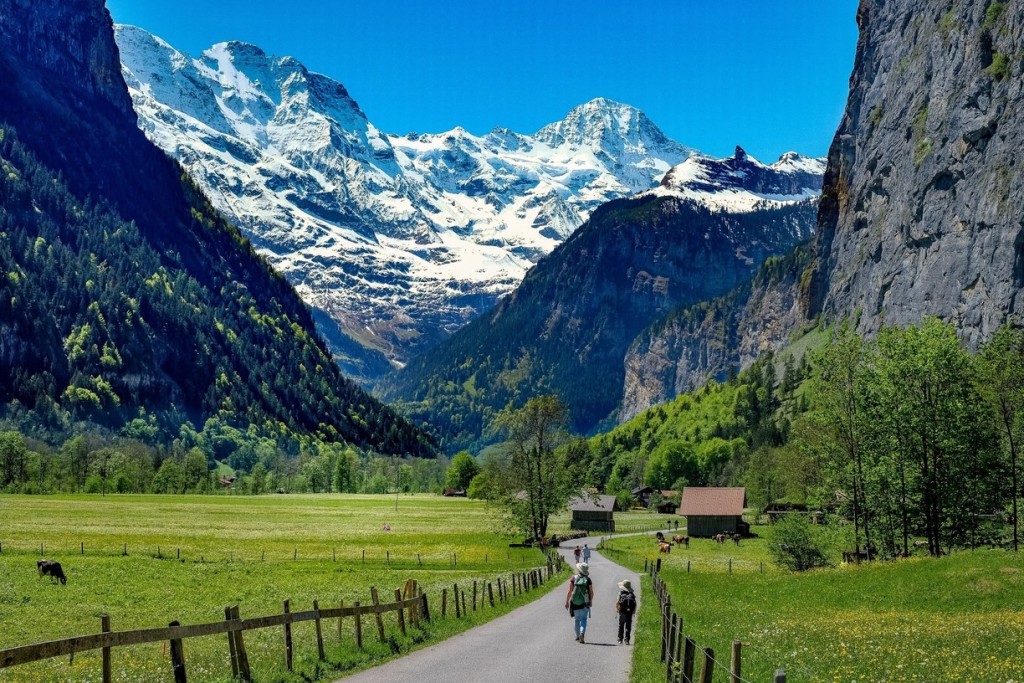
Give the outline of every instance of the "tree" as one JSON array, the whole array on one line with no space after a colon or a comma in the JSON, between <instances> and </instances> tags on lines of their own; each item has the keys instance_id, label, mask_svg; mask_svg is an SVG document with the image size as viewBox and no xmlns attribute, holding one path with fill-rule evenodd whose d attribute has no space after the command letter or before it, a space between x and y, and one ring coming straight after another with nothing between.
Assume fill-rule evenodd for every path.
<instances>
[{"instance_id":1,"label":"tree","mask_svg":"<svg viewBox=\"0 0 1024 683\"><path fill-rule=\"evenodd\" d=\"M153 488L155 493L183 493L186 485L186 475L185 470L181 464L171 458L167 458L161 465L153 481Z\"/></svg>"},{"instance_id":2,"label":"tree","mask_svg":"<svg viewBox=\"0 0 1024 683\"><path fill-rule=\"evenodd\" d=\"M0 489L24 483L26 479L27 449L23 436L19 432L8 431L0 433Z\"/></svg>"},{"instance_id":3,"label":"tree","mask_svg":"<svg viewBox=\"0 0 1024 683\"><path fill-rule=\"evenodd\" d=\"M831 462L841 481L848 482L852 495L855 546L858 554L860 550L860 533L863 528L866 548L872 548L869 517L865 509L865 482L863 453L861 447L864 412L861 402L867 354L861 339L845 321L834 333L829 344L816 360L817 371L813 385L814 398L813 402L822 418L831 442L827 452L832 455Z\"/></svg>"},{"instance_id":4,"label":"tree","mask_svg":"<svg viewBox=\"0 0 1024 683\"><path fill-rule=\"evenodd\" d=\"M335 464L334 477L334 485L336 490L340 493L346 493L354 491L356 488L355 476L359 466L359 457L352 448L347 448L338 457Z\"/></svg>"},{"instance_id":5,"label":"tree","mask_svg":"<svg viewBox=\"0 0 1024 683\"><path fill-rule=\"evenodd\" d=\"M475 458L467 451L461 451L454 456L445 474L445 486L452 489L464 491L468 489L470 483L473 479L481 470L481 469Z\"/></svg>"},{"instance_id":6,"label":"tree","mask_svg":"<svg viewBox=\"0 0 1024 683\"><path fill-rule=\"evenodd\" d=\"M1009 456L1010 494L1012 499L1013 541L1014 552L1018 551L1019 535L1018 504L1019 491L1017 462L1021 436L1021 417L1019 408L1024 402L1024 331L1014 329L1009 325L1004 325L996 333L991 340L980 349L976 360L977 384L979 392L998 421Z\"/></svg>"},{"instance_id":7,"label":"tree","mask_svg":"<svg viewBox=\"0 0 1024 683\"><path fill-rule=\"evenodd\" d=\"M504 444L507 455L507 460L500 486L500 503L515 525L536 540L546 536L550 515L563 510L571 496L580 492L580 468L566 466L565 451L558 452L557 447L567 440L566 426L568 417L567 409L559 398L549 395L542 395L529 400L520 410L504 410L494 422L494 427L507 438Z\"/></svg>"}]
</instances>

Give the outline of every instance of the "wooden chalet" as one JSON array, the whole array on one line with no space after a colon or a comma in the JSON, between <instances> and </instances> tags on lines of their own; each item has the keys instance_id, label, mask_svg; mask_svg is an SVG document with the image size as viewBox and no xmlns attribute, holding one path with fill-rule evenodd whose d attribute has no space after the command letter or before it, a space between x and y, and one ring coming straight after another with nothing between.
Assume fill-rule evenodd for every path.
<instances>
[{"instance_id":1,"label":"wooden chalet","mask_svg":"<svg viewBox=\"0 0 1024 683\"><path fill-rule=\"evenodd\" d=\"M616 502L615 496L607 495L583 494L570 500L568 507L572 514L570 525L571 529L591 531L614 532L615 526L613 514Z\"/></svg>"},{"instance_id":2,"label":"wooden chalet","mask_svg":"<svg viewBox=\"0 0 1024 683\"><path fill-rule=\"evenodd\" d=\"M685 517L687 521L687 534L692 537L711 537L720 533L734 533L749 534L749 525L742 520L745 501L745 487L686 487L683 492L678 514Z\"/></svg>"},{"instance_id":3,"label":"wooden chalet","mask_svg":"<svg viewBox=\"0 0 1024 683\"><path fill-rule=\"evenodd\" d=\"M651 496L656 490L652 487L648 486L643 486L632 489L631 494L635 502L641 507L646 508L649 506Z\"/></svg>"}]
</instances>

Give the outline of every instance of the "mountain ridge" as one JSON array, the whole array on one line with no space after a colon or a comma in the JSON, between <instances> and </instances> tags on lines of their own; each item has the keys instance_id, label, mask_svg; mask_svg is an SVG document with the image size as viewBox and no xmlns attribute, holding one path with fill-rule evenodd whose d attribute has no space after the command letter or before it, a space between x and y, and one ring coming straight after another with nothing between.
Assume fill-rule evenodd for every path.
<instances>
[{"instance_id":1,"label":"mountain ridge","mask_svg":"<svg viewBox=\"0 0 1024 683\"><path fill-rule=\"evenodd\" d=\"M306 70L295 59L274 57L243 43L219 43L198 58L190 58L140 28L119 26L125 74L147 135L186 166L219 207L227 212L318 312L318 324L333 344L343 367L371 384L388 365L399 366L455 331L517 286L529 268L572 233L594 209L609 200L654 188L668 170L695 152L671 140L638 109L600 97L576 108L531 136L499 127L480 137L458 128L443 133L390 135L377 130L339 82ZM316 95L335 95L325 106Z\"/></svg>"}]
</instances>

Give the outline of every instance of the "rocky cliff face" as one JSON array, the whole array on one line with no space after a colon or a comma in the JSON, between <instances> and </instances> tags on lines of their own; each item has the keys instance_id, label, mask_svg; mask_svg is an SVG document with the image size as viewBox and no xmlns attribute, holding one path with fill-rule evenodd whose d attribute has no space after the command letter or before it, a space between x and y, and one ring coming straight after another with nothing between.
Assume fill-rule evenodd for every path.
<instances>
[{"instance_id":1,"label":"rocky cliff face","mask_svg":"<svg viewBox=\"0 0 1024 683\"><path fill-rule=\"evenodd\" d=\"M1024 5L1017 1L909 0L882 2L862 0L857 16L861 32L846 111L830 151L819 220L816 269L811 311L837 320L860 312L860 331L871 334L883 324L909 324L931 314L953 322L968 343L975 346L1008 317L1024 313L1024 300L1018 295L1024 282L1024 189L1021 141L1024 130L1022 56L1024 49Z\"/></svg>"},{"instance_id":2,"label":"rocky cliff face","mask_svg":"<svg viewBox=\"0 0 1024 683\"><path fill-rule=\"evenodd\" d=\"M801 295L800 280L810 260L810 249L804 244L783 257L768 259L753 278L721 297L676 310L644 330L632 343L625 356L624 365L625 375L619 421L624 422L658 404L671 400L681 393L694 390L711 379L723 380L731 369L739 370L748 367L763 353L778 350L786 345L806 321L806 303Z\"/></svg>"}]
</instances>

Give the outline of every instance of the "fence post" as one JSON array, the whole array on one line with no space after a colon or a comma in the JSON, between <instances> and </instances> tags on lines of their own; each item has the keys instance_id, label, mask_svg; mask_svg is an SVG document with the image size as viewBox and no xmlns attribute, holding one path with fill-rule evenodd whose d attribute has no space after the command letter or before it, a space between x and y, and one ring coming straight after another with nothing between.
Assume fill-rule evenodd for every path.
<instances>
[{"instance_id":1,"label":"fence post","mask_svg":"<svg viewBox=\"0 0 1024 683\"><path fill-rule=\"evenodd\" d=\"M238 622L238 629L234 631L235 650L237 655L239 674L242 680L247 682L251 681L251 673L244 641L243 632L239 610L237 605L232 608L232 618Z\"/></svg>"},{"instance_id":2,"label":"fence post","mask_svg":"<svg viewBox=\"0 0 1024 683\"><path fill-rule=\"evenodd\" d=\"M443 588L441 596L441 615L443 619L446 616L447 604L447 588Z\"/></svg>"},{"instance_id":3,"label":"fence post","mask_svg":"<svg viewBox=\"0 0 1024 683\"><path fill-rule=\"evenodd\" d=\"M703 663L700 681L700 683L712 683L712 679L714 671L714 650L710 648L703 648Z\"/></svg>"},{"instance_id":4,"label":"fence post","mask_svg":"<svg viewBox=\"0 0 1024 683\"><path fill-rule=\"evenodd\" d=\"M371 598L374 606L374 610L380 643L385 641L385 635L382 615L379 610L380 603L377 590L375 587L371 587Z\"/></svg>"},{"instance_id":5,"label":"fence post","mask_svg":"<svg viewBox=\"0 0 1024 683\"><path fill-rule=\"evenodd\" d=\"M682 655L684 636L685 631L683 618L680 615L677 626L677 635L675 652L674 656L676 668L673 672L674 676L671 680L678 681L682 680L683 667L682 662Z\"/></svg>"},{"instance_id":6,"label":"fence post","mask_svg":"<svg viewBox=\"0 0 1024 683\"><path fill-rule=\"evenodd\" d=\"M232 678L236 680L239 676L238 654L236 648L235 636L233 630L229 630L227 633L229 649L229 654L232 673ZM225 606L225 619L230 622L233 617L231 606Z\"/></svg>"},{"instance_id":7,"label":"fence post","mask_svg":"<svg viewBox=\"0 0 1024 683\"><path fill-rule=\"evenodd\" d=\"M111 647L103 647L103 683L111 683ZM111 614L101 614L99 617L99 630L106 634L111 632Z\"/></svg>"},{"instance_id":8,"label":"fence post","mask_svg":"<svg viewBox=\"0 0 1024 683\"><path fill-rule=\"evenodd\" d=\"M492 608L495 606L492 586L491 582L488 582L487 587L488 597L489 603Z\"/></svg>"},{"instance_id":9,"label":"fence post","mask_svg":"<svg viewBox=\"0 0 1024 683\"><path fill-rule=\"evenodd\" d=\"M693 674L695 665L696 643L688 636L685 640L685 644L683 662L683 679L684 683L693 683Z\"/></svg>"},{"instance_id":10,"label":"fence post","mask_svg":"<svg viewBox=\"0 0 1024 683\"><path fill-rule=\"evenodd\" d=\"M283 626L284 630L285 657L286 663L286 667L290 673L293 669L293 651L292 642L291 621L286 621ZM283 614L290 614L290 600L286 599L283 603Z\"/></svg>"},{"instance_id":11,"label":"fence post","mask_svg":"<svg viewBox=\"0 0 1024 683\"><path fill-rule=\"evenodd\" d=\"M361 622L360 601L354 601L353 605L356 611L354 615L354 619L355 635L357 647L361 650L363 646L362 641L362 629Z\"/></svg>"},{"instance_id":12,"label":"fence post","mask_svg":"<svg viewBox=\"0 0 1024 683\"><path fill-rule=\"evenodd\" d=\"M660 662L666 662L666 651L668 632L668 614L665 605L661 604L661 617L660 658Z\"/></svg>"},{"instance_id":13,"label":"fence post","mask_svg":"<svg viewBox=\"0 0 1024 683\"><path fill-rule=\"evenodd\" d=\"M786 675L783 669L779 669L775 671L774 678L774 683L786 683Z\"/></svg>"},{"instance_id":14,"label":"fence post","mask_svg":"<svg viewBox=\"0 0 1024 683\"><path fill-rule=\"evenodd\" d=\"M339 616L338 620L338 624L337 628L339 641L341 641L342 637L342 633L343 617ZM344 600L339 600L339 608L344 610Z\"/></svg>"},{"instance_id":15,"label":"fence post","mask_svg":"<svg viewBox=\"0 0 1024 683\"><path fill-rule=\"evenodd\" d=\"M466 592L462 591L461 597L462 607L462 614L468 616L468 613L466 603Z\"/></svg>"},{"instance_id":16,"label":"fence post","mask_svg":"<svg viewBox=\"0 0 1024 683\"><path fill-rule=\"evenodd\" d=\"M421 593L422 601L422 613L424 618L427 622L431 621L427 594L425 591Z\"/></svg>"},{"instance_id":17,"label":"fence post","mask_svg":"<svg viewBox=\"0 0 1024 683\"><path fill-rule=\"evenodd\" d=\"M170 652L175 683L187 683L187 677L185 665L182 641L181 639L170 639ZM181 624L177 621L171 621L168 626L175 627Z\"/></svg>"},{"instance_id":18,"label":"fence post","mask_svg":"<svg viewBox=\"0 0 1024 683\"><path fill-rule=\"evenodd\" d=\"M315 613L315 628L319 660L323 661L325 659L324 646L322 631L322 627L318 602L318 600L313 600L313 609Z\"/></svg>"},{"instance_id":19,"label":"fence post","mask_svg":"<svg viewBox=\"0 0 1024 683\"><path fill-rule=\"evenodd\" d=\"M477 609L477 582L475 579L473 582L473 591L472 606L474 613Z\"/></svg>"},{"instance_id":20,"label":"fence post","mask_svg":"<svg viewBox=\"0 0 1024 683\"><path fill-rule=\"evenodd\" d=\"M456 617L461 619L461 612L459 600L459 595L457 585L457 583L453 585L453 592L455 607Z\"/></svg>"},{"instance_id":21,"label":"fence post","mask_svg":"<svg viewBox=\"0 0 1024 683\"><path fill-rule=\"evenodd\" d=\"M735 640L732 643L730 669L730 683L741 683L741 649L742 645L741 641Z\"/></svg>"},{"instance_id":22,"label":"fence post","mask_svg":"<svg viewBox=\"0 0 1024 683\"><path fill-rule=\"evenodd\" d=\"M676 650L677 626L677 616L672 612L669 627L669 636L667 646L667 655L665 659L666 663L666 679L667 683L671 683L674 660L674 654Z\"/></svg>"},{"instance_id":23,"label":"fence post","mask_svg":"<svg viewBox=\"0 0 1024 683\"><path fill-rule=\"evenodd\" d=\"M394 592L396 603L397 618L399 627L402 634L406 636L406 625L404 612L404 608L401 603L402 601L402 590L396 588Z\"/></svg>"}]
</instances>

